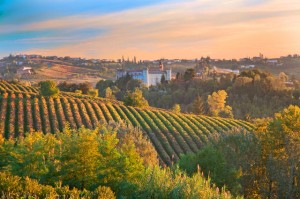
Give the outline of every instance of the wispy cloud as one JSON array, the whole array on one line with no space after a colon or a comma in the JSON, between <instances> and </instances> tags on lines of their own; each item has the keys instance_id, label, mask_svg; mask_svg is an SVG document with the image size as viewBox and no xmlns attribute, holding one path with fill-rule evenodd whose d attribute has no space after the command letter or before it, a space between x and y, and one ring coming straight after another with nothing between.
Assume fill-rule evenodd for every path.
<instances>
[{"instance_id":1,"label":"wispy cloud","mask_svg":"<svg viewBox=\"0 0 300 199\"><path fill-rule=\"evenodd\" d=\"M293 0L286 2L279 0L270 1L264 0L233 0L229 1L207 0L184 0L173 2L167 2L135 8L130 7L126 9L98 14L82 13L18 25L0 25L0 44L3 36L18 32L35 31L43 34L37 36L19 39L20 42L32 43L32 47L25 50L28 52L52 54L94 57L118 58L122 56L138 56L142 58L177 57L195 58L204 55L208 55L220 57L240 57L264 52L272 56L300 51L300 41L297 37L300 33L300 2ZM56 40L59 45L55 46L35 46L36 43L52 43ZM49 31L52 34L43 33Z\"/></svg>"}]
</instances>

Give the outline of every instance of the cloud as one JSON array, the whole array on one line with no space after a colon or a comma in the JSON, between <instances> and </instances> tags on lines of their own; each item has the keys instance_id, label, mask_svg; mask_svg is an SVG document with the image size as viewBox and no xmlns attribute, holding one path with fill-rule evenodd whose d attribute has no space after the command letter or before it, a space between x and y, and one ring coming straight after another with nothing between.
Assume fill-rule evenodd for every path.
<instances>
[{"instance_id":1,"label":"cloud","mask_svg":"<svg viewBox=\"0 0 300 199\"><path fill-rule=\"evenodd\" d=\"M289 3L278 0L272 1L252 1L236 0L228 1L206 0L186 0L173 3L167 2L156 5L127 9L122 11L103 14L81 14L62 17L18 26L0 27L0 34L9 34L20 31L49 31L57 33L48 35L20 40L28 43L47 42L52 42L56 40L61 41L59 46L38 48L33 45L31 49L26 51L35 53L44 52L48 54L69 55L89 57L97 57L118 58L122 56L138 56L144 58L175 57L192 58L207 55L222 57L231 57L253 55L259 52L265 52L275 56L290 51L299 52L300 41L296 37L300 32L300 3L295 0L290 0ZM87 34L91 31L95 34ZM72 37L69 41L66 37Z\"/></svg>"}]
</instances>

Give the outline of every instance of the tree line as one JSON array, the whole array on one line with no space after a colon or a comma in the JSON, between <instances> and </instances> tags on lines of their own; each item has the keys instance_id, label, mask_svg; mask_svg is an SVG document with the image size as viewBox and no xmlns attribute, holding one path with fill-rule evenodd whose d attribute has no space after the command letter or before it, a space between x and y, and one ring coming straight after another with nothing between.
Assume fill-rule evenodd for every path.
<instances>
[{"instance_id":1,"label":"tree line","mask_svg":"<svg viewBox=\"0 0 300 199\"><path fill-rule=\"evenodd\" d=\"M275 113L281 110L291 104L296 105L300 105L300 85L297 80L293 80L292 87L288 86L289 77L286 74L282 73L277 77L265 71L257 70L258 69L243 71L238 75L230 74L217 76L213 74L208 77L196 77L195 69L188 69L182 74L178 73L175 80L167 82L162 82L161 84L147 88L144 87L141 81L132 79L129 75L119 79L114 82L110 80L102 80L97 83L96 87L99 91L99 96L116 99L123 102L128 92L133 93L137 88L143 91L143 97L147 100L149 105L160 108L171 109L177 106L174 110L180 111L186 113L202 114L225 117L232 117L240 119L245 119L250 121L253 118L270 117Z\"/></svg>"}]
</instances>

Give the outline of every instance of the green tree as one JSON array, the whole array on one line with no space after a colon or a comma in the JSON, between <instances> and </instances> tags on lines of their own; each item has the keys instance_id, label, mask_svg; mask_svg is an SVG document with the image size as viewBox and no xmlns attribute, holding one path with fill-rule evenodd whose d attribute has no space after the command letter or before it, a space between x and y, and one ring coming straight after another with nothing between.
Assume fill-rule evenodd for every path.
<instances>
[{"instance_id":1,"label":"green tree","mask_svg":"<svg viewBox=\"0 0 300 199\"><path fill-rule=\"evenodd\" d=\"M105 90L105 98L111 99L115 99L115 96L114 96L112 91L110 87L107 87Z\"/></svg>"},{"instance_id":2,"label":"green tree","mask_svg":"<svg viewBox=\"0 0 300 199\"><path fill-rule=\"evenodd\" d=\"M104 97L105 97L105 92L108 87L113 87L115 85L113 81L111 80L101 80L98 82L97 83L95 88L99 90L99 96Z\"/></svg>"},{"instance_id":3,"label":"green tree","mask_svg":"<svg viewBox=\"0 0 300 199\"><path fill-rule=\"evenodd\" d=\"M118 132L119 144L123 144L128 145L133 141L137 152L143 160L144 166L157 166L159 163L158 158L158 154L152 143L150 141L143 133L140 129L130 126L129 126L122 123L118 125L117 126Z\"/></svg>"},{"instance_id":4,"label":"green tree","mask_svg":"<svg viewBox=\"0 0 300 199\"><path fill-rule=\"evenodd\" d=\"M262 143L262 160L263 166L262 168L265 172L263 177L261 178L265 180L260 189L265 191L265 197L271 198L275 197L282 198L298 198L300 195L300 188L296 182L299 181L300 176L299 172L300 160L300 138L299 134L300 130L300 107L291 105L279 113L275 114L275 118L268 123L265 123L258 128L257 133Z\"/></svg>"},{"instance_id":5,"label":"green tree","mask_svg":"<svg viewBox=\"0 0 300 199\"><path fill-rule=\"evenodd\" d=\"M56 86L55 82L48 80L49 81L45 81L39 82L40 90L40 94L44 96L57 96L59 94L59 90Z\"/></svg>"},{"instance_id":6,"label":"green tree","mask_svg":"<svg viewBox=\"0 0 300 199\"><path fill-rule=\"evenodd\" d=\"M99 199L115 199L116 197L113 191L108 187L103 186L99 186L93 193L93 197Z\"/></svg>"},{"instance_id":7,"label":"green tree","mask_svg":"<svg viewBox=\"0 0 300 199\"><path fill-rule=\"evenodd\" d=\"M11 148L12 151L11 156L10 170L14 175L23 176L23 177L27 176L31 178L36 179L43 183L53 184L57 175L58 170L56 168L56 163L55 158L57 154L56 147L56 140L53 134L49 134L45 135L35 132L37 133L29 133L25 138L20 140L14 148Z\"/></svg>"},{"instance_id":8,"label":"green tree","mask_svg":"<svg viewBox=\"0 0 300 199\"><path fill-rule=\"evenodd\" d=\"M220 188L226 185L231 189L229 190L234 190L236 186L238 186L237 171L227 163L227 161L222 153L216 148L211 146L207 146L195 154L188 154L182 156L179 162L179 167L186 172L191 176L196 173L201 171L204 172L205 176L211 178L212 182L216 184Z\"/></svg>"},{"instance_id":9,"label":"green tree","mask_svg":"<svg viewBox=\"0 0 300 199\"><path fill-rule=\"evenodd\" d=\"M184 80L187 81L193 80L196 75L196 73L194 69L192 68L190 68L186 70L184 74Z\"/></svg>"},{"instance_id":10,"label":"green tree","mask_svg":"<svg viewBox=\"0 0 300 199\"><path fill-rule=\"evenodd\" d=\"M58 146L62 149L61 154L60 160L61 164L60 174L62 178L63 183L68 185L72 187L76 187L81 189L93 187L96 181L96 176L97 168L100 162L101 156L98 150L99 145L97 138L97 130L90 130L82 128L77 131L71 131L65 128L64 133L60 133L58 136L59 143L62 145Z\"/></svg>"},{"instance_id":11,"label":"green tree","mask_svg":"<svg viewBox=\"0 0 300 199\"><path fill-rule=\"evenodd\" d=\"M191 111L195 114L205 114L206 112L206 106L204 101L203 98L202 98L198 95L194 101L193 101L191 106L192 110Z\"/></svg>"},{"instance_id":12,"label":"green tree","mask_svg":"<svg viewBox=\"0 0 300 199\"><path fill-rule=\"evenodd\" d=\"M126 89L126 90L133 91L137 88L141 88L142 86L142 81L138 79L131 79L131 80L127 82Z\"/></svg>"},{"instance_id":13,"label":"green tree","mask_svg":"<svg viewBox=\"0 0 300 199\"><path fill-rule=\"evenodd\" d=\"M161 82L160 80L161 84L165 84L167 82L164 74L161 76Z\"/></svg>"},{"instance_id":14,"label":"green tree","mask_svg":"<svg viewBox=\"0 0 300 199\"><path fill-rule=\"evenodd\" d=\"M225 108L219 112L218 116L225 118L233 118L234 116L232 112L232 107L231 107L227 105L226 107L225 105Z\"/></svg>"},{"instance_id":15,"label":"green tree","mask_svg":"<svg viewBox=\"0 0 300 199\"><path fill-rule=\"evenodd\" d=\"M143 161L138 154L135 148L134 144L132 140L128 143L124 144L121 144L119 151L117 147L119 142L116 132L112 133L107 130L103 129L101 136L100 134L99 150L101 157L101 162L98 168L98 178L100 185L108 186L112 188L116 192L120 194L127 195L135 189L136 189L135 181L140 178L144 170ZM124 185L126 188L125 190Z\"/></svg>"},{"instance_id":16,"label":"green tree","mask_svg":"<svg viewBox=\"0 0 300 199\"><path fill-rule=\"evenodd\" d=\"M135 196L135 198L231 198L230 192L226 192L224 188L220 189L215 187L210 180L206 180L200 173L196 173L190 177L176 167L172 169L168 168L163 168L156 167L148 169L140 180L139 185L140 183L139 192Z\"/></svg>"},{"instance_id":17,"label":"green tree","mask_svg":"<svg viewBox=\"0 0 300 199\"><path fill-rule=\"evenodd\" d=\"M148 102L143 96L143 94L141 90L137 88L136 88L134 92L130 93L132 92L127 92L127 96L126 94L124 101L124 104L128 106L145 107L149 106L148 103Z\"/></svg>"}]
</instances>

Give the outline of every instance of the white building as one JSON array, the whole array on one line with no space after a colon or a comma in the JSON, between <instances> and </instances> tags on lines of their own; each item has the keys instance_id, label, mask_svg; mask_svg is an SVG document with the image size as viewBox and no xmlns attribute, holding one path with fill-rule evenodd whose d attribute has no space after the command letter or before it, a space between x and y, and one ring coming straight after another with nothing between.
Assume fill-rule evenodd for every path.
<instances>
[{"instance_id":1,"label":"white building","mask_svg":"<svg viewBox=\"0 0 300 199\"><path fill-rule=\"evenodd\" d=\"M32 74L33 72L32 68L30 67L22 67L18 69L17 70L17 74L21 75L28 74Z\"/></svg>"},{"instance_id":2,"label":"white building","mask_svg":"<svg viewBox=\"0 0 300 199\"><path fill-rule=\"evenodd\" d=\"M271 59L267 60L267 63L273 64L277 64L278 62L278 60L276 59Z\"/></svg>"},{"instance_id":3,"label":"white building","mask_svg":"<svg viewBox=\"0 0 300 199\"><path fill-rule=\"evenodd\" d=\"M233 70L229 69L217 68L215 65L213 68L213 72L217 74L227 74L232 73L236 75L239 75L240 71L238 70Z\"/></svg>"},{"instance_id":4,"label":"white building","mask_svg":"<svg viewBox=\"0 0 300 199\"><path fill-rule=\"evenodd\" d=\"M117 73L116 78L118 79L127 75L127 74L131 76L132 76L133 79L137 79L141 80L144 84L144 85L148 87L151 86L155 86L162 82L161 81L163 75L165 76L165 80L170 81L171 79L171 69L164 70L164 68L162 64L159 65L161 66L157 69L150 69L132 70L125 70L121 69L117 71Z\"/></svg>"},{"instance_id":5,"label":"white building","mask_svg":"<svg viewBox=\"0 0 300 199\"><path fill-rule=\"evenodd\" d=\"M240 68L247 69L255 68L255 65L245 65L247 66L243 65L241 66L240 67Z\"/></svg>"}]
</instances>

